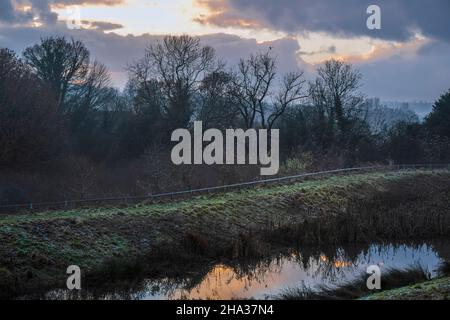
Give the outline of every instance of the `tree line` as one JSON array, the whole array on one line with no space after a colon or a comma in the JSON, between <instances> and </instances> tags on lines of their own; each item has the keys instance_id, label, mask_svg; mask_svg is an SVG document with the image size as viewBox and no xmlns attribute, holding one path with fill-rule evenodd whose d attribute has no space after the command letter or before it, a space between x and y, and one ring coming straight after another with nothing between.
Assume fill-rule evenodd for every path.
<instances>
[{"instance_id":1,"label":"tree line","mask_svg":"<svg viewBox=\"0 0 450 320\"><path fill-rule=\"evenodd\" d=\"M200 120L205 128L253 128L280 129L281 156L284 164L281 174L310 170L370 163L403 162L447 162L450 158L450 90L435 103L432 112L422 124L407 112L383 108L371 109L360 90L362 75L352 65L342 61L330 60L317 68L316 79L308 82L300 69L281 75L277 69L277 57L270 51L254 53L230 67L221 61L212 47L202 45L198 37L184 36L169 36L147 47L142 59L128 63L129 80L124 90L114 89L107 67L92 57L83 42L63 37L48 37L25 49L20 56L6 48L0 49L0 203L89 197L97 195L147 194L161 191L221 184L251 179L257 177L257 167L177 167L170 164L170 133L177 128L191 128L193 121Z\"/></svg>"}]
</instances>

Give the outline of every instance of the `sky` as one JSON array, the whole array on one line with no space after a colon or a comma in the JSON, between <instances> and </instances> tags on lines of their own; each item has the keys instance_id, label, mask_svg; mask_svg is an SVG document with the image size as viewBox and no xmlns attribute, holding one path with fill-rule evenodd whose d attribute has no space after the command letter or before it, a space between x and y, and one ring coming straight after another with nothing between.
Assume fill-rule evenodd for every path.
<instances>
[{"instance_id":1,"label":"sky","mask_svg":"<svg viewBox=\"0 0 450 320\"><path fill-rule=\"evenodd\" d=\"M0 0L0 47L8 47L20 54L25 48L38 42L40 38L55 35L63 35L82 40L95 58L106 64L117 87L123 87L127 79L126 65L143 56L145 48L167 34L188 34L200 37L203 44L214 46L218 56L225 60L230 68L240 59L256 52L272 49L278 60L280 74L298 69L303 70L308 78L313 78L317 67L329 58L340 59L353 64L363 75L362 91L369 97L378 97L384 100L415 101L433 101L450 88L450 10L450 0L440 0L273 0ZM381 10L381 30L369 30L366 25L368 5L377 4Z\"/></svg>"}]
</instances>

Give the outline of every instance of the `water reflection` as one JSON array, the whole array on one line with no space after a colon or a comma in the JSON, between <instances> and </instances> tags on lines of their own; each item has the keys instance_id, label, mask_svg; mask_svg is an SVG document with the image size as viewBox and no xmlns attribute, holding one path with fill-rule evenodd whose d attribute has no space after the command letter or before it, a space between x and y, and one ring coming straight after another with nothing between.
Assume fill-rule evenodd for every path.
<instances>
[{"instance_id":1,"label":"water reflection","mask_svg":"<svg viewBox=\"0 0 450 320\"><path fill-rule=\"evenodd\" d=\"M182 279L146 279L131 289L99 294L88 293L84 292L82 298L123 299L236 299L243 298L266 299L272 297L289 288L312 287L324 284L328 285L341 283L352 279L366 270L367 266L377 264L383 269L408 267L412 265L419 264L429 271L432 276L436 276L436 269L444 258L438 248L449 248L450 241L441 242L414 245L374 244L361 249L355 247L324 251L293 250L287 254L281 255L262 261L234 266L219 264L206 271L191 275ZM64 299L69 297L65 291L53 291L45 297L49 299Z\"/></svg>"}]
</instances>

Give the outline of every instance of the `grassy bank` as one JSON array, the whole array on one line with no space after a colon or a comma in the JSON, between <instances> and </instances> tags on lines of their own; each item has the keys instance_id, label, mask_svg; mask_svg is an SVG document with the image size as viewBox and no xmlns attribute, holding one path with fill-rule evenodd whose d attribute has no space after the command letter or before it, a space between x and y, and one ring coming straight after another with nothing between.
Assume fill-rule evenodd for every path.
<instances>
[{"instance_id":1,"label":"grassy bank","mask_svg":"<svg viewBox=\"0 0 450 320\"><path fill-rule=\"evenodd\" d=\"M370 300L450 300L450 277L446 277L415 284L399 288L385 291L371 295L363 299Z\"/></svg>"},{"instance_id":2,"label":"grassy bank","mask_svg":"<svg viewBox=\"0 0 450 320\"><path fill-rule=\"evenodd\" d=\"M178 202L161 204L143 204L121 208L106 208L82 209L60 212L48 212L26 215L10 215L0 217L0 296L11 297L23 293L64 286L66 277L65 270L71 264L79 265L92 281L102 278L120 278L124 275L146 273L177 272L179 265L188 268L202 262L223 257L234 259L260 255L273 246L280 244L292 244L308 245L369 242L380 240L413 239L450 235L450 214L448 210L450 190L450 174L443 172L416 172L358 174L323 179L282 186L261 188L201 197ZM143 260L145 256L145 265L134 262Z\"/></svg>"},{"instance_id":3,"label":"grassy bank","mask_svg":"<svg viewBox=\"0 0 450 320\"><path fill-rule=\"evenodd\" d=\"M370 295L364 295L363 299L368 300L450 300L450 262L448 260L442 264L438 270L438 278L436 279L425 281L415 281L408 285L398 286L390 290L386 290Z\"/></svg>"}]
</instances>

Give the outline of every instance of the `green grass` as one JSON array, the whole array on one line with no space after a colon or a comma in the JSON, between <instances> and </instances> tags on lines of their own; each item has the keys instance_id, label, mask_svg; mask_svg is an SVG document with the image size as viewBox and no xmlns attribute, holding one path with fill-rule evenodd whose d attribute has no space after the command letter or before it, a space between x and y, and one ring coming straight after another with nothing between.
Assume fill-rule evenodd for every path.
<instances>
[{"instance_id":1,"label":"green grass","mask_svg":"<svg viewBox=\"0 0 450 320\"><path fill-rule=\"evenodd\" d=\"M450 188L450 174L443 171L405 171L401 172L370 173L339 176L284 185L261 187L212 195L201 196L186 200L167 203L131 205L127 207L88 208L17 215L4 215L0 217L0 270L14 278L15 287L8 291L25 292L44 286L62 285L65 281L67 265L78 264L85 273L98 269L112 259L133 259L140 256L170 253L177 249L188 254L192 250L212 259L223 256L239 257L244 254L256 254L269 243L278 242L309 244L326 241L373 241L403 235L407 237L421 237L439 233L445 235L450 234L450 217L446 215Z\"/></svg>"},{"instance_id":2,"label":"green grass","mask_svg":"<svg viewBox=\"0 0 450 320\"><path fill-rule=\"evenodd\" d=\"M364 300L450 300L450 277L446 277L416 284L382 292L374 294L364 298Z\"/></svg>"},{"instance_id":3,"label":"green grass","mask_svg":"<svg viewBox=\"0 0 450 320\"><path fill-rule=\"evenodd\" d=\"M406 171L394 173L378 173L360 174L330 177L322 180L313 180L304 182L272 187L260 187L235 191L214 195L199 196L192 199L159 204L151 204L147 205L143 204L133 205L123 208L112 207L96 208L87 208L57 211L52 211L22 215L4 215L0 216L0 226L11 225L25 222L27 223L35 221L48 221L56 219L75 219L78 223L87 219L91 219L101 217L113 217L119 212L128 215L153 215L157 216L181 210L190 212L194 215L208 213L208 209L215 211L222 208L226 205L230 210L239 205L244 200L246 204L259 205L258 199L268 200L272 197L277 197L281 195L287 195L300 192L310 196L318 196L331 195L327 192L330 187L338 190L347 191L350 186L357 189L359 184L370 185L375 187L379 186L380 179L387 181L394 181L401 178L414 176L421 173L420 171ZM344 197L337 197L329 200L344 201ZM423 174L431 174L424 170Z\"/></svg>"}]
</instances>

